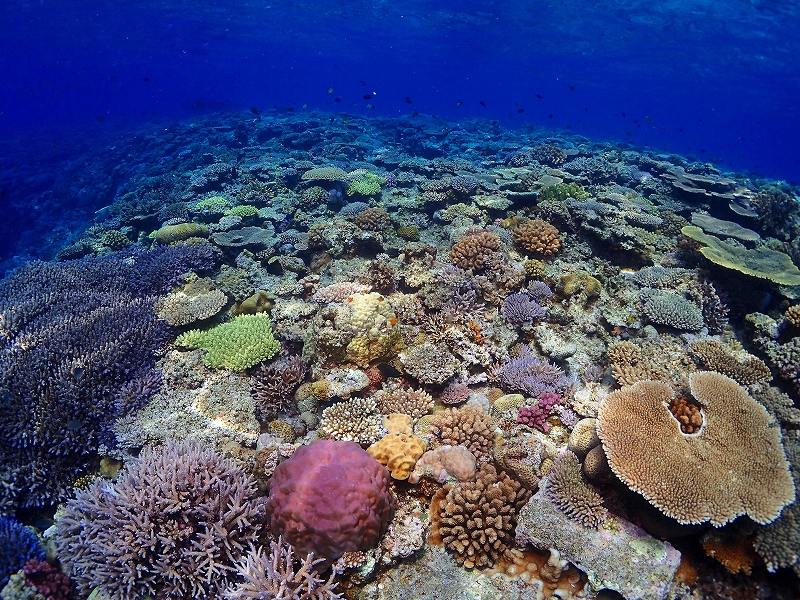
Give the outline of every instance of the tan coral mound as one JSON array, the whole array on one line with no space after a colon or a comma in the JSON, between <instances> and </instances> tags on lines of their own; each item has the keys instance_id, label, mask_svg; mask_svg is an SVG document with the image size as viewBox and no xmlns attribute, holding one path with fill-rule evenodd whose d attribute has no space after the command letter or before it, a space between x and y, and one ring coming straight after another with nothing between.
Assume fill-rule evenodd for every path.
<instances>
[{"instance_id":1,"label":"tan coral mound","mask_svg":"<svg viewBox=\"0 0 800 600\"><path fill-rule=\"evenodd\" d=\"M550 256L556 253L560 246L560 238L558 229L546 221L539 219L535 219L522 224L514 230L513 235L514 242L531 252L535 252L544 256Z\"/></svg>"},{"instance_id":2,"label":"tan coral mound","mask_svg":"<svg viewBox=\"0 0 800 600\"><path fill-rule=\"evenodd\" d=\"M575 453L568 450L555 457L553 468L548 476L546 487L546 493L548 497L565 515L589 528L597 528L604 522L608 512L603 505L603 500L599 493L585 481L581 473L581 465Z\"/></svg>"},{"instance_id":3,"label":"tan coral mound","mask_svg":"<svg viewBox=\"0 0 800 600\"><path fill-rule=\"evenodd\" d=\"M499 239L497 235L488 231L480 231L467 235L453 245L450 255L451 262L464 269L470 269L476 271L482 269L493 252L499 249Z\"/></svg>"},{"instance_id":4,"label":"tan coral mound","mask_svg":"<svg viewBox=\"0 0 800 600\"><path fill-rule=\"evenodd\" d=\"M682 523L701 523L707 521L718 527L744 514L761 524L772 522L795 497L794 485L781 441L780 429L771 425L771 419L765 409L732 379L716 372L696 372L689 376L690 391L703 412L704 422L699 432L691 435L683 434L679 422L667 408L674 395L670 387L660 382L643 381L608 396L598 412L597 430L613 472L629 487L643 496L667 515Z\"/></svg>"},{"instance_id":5,"label":"tan coral mound","mask_svg":"<svg viewBox=\"0 0 800 600\"><path fill-rule=\"evenodd\" d=\"M749 385L763 381L769 381L772 377L770 370L763 361L756 357L745 353L743 357L738 358L728 351L723 344L714 340L701 340L690 343L690 347L693 353L697 355L705 367L728 376L742 385Z\"/></svg>"},{"instance_id":6,"label":"tan coral mound","mask_svg":"<svg viewBox=\"0 0 800 600\"><path fill-rule=\"evenodd\" d=\"M468 407L463 407L458 409L451 408L436 414L431 422L430 434L433 439L433 446L451 445L455 446L462 445L471 451L476 458L489 460L495 439L495 425L493 419L488 415L479 410Z\"/></svg>"},{"instance_id":7,"label":"tan coral mound","mask_svg":"<svg viewBox=\"0 0 800 600\"><path fill-rule=\"evenodd\" d=\"M437 506L432 506L432 514L445 547L453 552L457 561L468 568L493 566L509 546L513 545L517 513L530 497L530 491L523 489L521 484L504 473L498 473L492 465L484 464L479 470L476 481L463 483L449 490L446 497L439 502Z\"/></svg>"}]
</instances>

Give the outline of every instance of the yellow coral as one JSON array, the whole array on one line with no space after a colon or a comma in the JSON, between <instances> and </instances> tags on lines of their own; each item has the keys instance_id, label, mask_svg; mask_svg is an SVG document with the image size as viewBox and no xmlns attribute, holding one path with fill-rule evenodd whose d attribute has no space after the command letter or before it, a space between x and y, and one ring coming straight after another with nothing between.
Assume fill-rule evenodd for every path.
<instances>
[{"instance_id":1,"label":"yellow coral","mask_svg":"<svg viewBox=\"0 0 800 600\"><path fill-rule=\"evenodd\" d=\"M413 428L413 419L408 415L400 413L391 413L383 417L383 425L386 429L388 433L412 434Z\"/></svg>"},{"instance_id":2,"label":"yellow coral","mask_svg":"<svg viewBox=\"0 0 800 600\"><path fill-rule=\"evenodd\" d=\"M422 439L410 434L400 433L390 433L377 442L367 448L367 452L380 463L386 466L393 478L399 480L407 480L417 461L427 449L427 445Z\"/></svg>"}]
</instances>

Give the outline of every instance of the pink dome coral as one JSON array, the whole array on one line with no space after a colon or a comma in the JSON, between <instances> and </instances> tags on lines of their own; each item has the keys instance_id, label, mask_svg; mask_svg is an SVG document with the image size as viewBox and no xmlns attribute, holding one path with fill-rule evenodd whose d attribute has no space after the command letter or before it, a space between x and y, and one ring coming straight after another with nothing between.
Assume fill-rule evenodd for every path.
<instances>
[{"instance_id":1,"label":"pink dome coral","mask_svg":"<svg viewBox=\"0 0 800 600\"><path fill-rule=\"evenodd\" d=\"M273 534L282 535L301 555L310 552L332 563L346 552L368 549L376 545L384 533L394 513L394 501L389 491L390 476L387 470L354 442L320 440L299 448L288 460L278 466L271 481L267 509Z\"/></svg>"}]
</instances>

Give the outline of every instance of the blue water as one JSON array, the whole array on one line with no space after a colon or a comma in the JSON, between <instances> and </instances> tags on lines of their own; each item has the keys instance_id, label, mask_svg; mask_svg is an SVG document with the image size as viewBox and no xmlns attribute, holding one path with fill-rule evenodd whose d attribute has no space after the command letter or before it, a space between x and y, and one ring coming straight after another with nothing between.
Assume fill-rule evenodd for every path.
<instances>
[{"instance_id":1,"label":"blue water","mask_svg":"<svg viewBox=\"0 0 800 600\"><path fill-rule=\"evenodd\" d=\"M723 168L800 182L800 78L795 57L800 56L800 8L795 2L748 0L651 1L423 2L155 1L121 2L46 0L15 2L5 0L0 8L0 82L0 133L3 139L0 203L32 181L44 190L63 170L59 161L145 123L159 124L215 111L278 107L395 116L417 111L453 119L484 117L511 128L527 124L563 129L599 139L615 139L715 163ZM3 210L0 235L31 221L40 210ZM92 195L73 214L75 224L110 200ZM14 177L20 168L29 172L22 183ZM20 251L0 245L0 255ZM35 257L32 240L25 251ZM59 199L42 196L50 205Z\"/></svg>"}]
</instances>

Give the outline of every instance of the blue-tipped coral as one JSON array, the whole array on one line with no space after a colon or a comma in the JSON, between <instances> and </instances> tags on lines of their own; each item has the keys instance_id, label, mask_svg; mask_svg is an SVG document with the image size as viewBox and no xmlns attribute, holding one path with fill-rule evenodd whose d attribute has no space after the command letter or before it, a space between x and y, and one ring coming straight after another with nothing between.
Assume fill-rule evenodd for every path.
<instances>
[{"instance_id":1,"label":"blue-tipped coral","mask_svg":"<svg viewBox=\"0 0 800 600\"><path fill-rule=\"evenodd\" d=\"M31 530L12 518L0 517L0 543L2 543L2 550L0 554L0 590L8 583L10 576L22 568L27 561L33 558L44 560L45 554L40 545L39 540L35 533Z\"/></svg>"}]
</instances>

